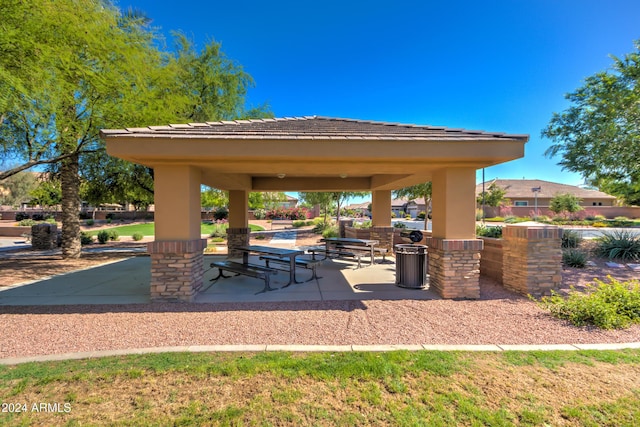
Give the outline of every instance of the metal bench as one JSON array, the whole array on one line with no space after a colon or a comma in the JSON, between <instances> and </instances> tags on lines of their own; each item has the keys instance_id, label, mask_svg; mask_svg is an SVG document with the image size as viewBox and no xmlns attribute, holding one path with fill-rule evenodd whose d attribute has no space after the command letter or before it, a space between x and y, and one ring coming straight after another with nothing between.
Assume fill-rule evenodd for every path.
<instances>
[{"instance_id":1,"label":"metal bench","mask_svg":"<svg viewBox=\"0 0 640 427\"><path fill-rule=\"evenodd\" d=\"M324 253L325 255L324 260L332 256L343 258L354 258L357 262L357 268L361 268L361 260L362 254L358 253L350 252L339 249L332 249L328 250L324 247L319 247L315 248L310 248L306 250L312 255L312 259L316 261L316 253Z\"/></svg>"},{"instance_id":2,"label":"metal bench","mask_svg":"<svg viewBox=\"0 0 640 427\"><path fill-rule=\"evenodd\" d=\"M270 286L270 275L277 274L277 270L267 267L250 264L245 264L227 260L222 261L216 261L209 264L213 268L218 268L219 272L217 277L210 280L213 281L217 281L220 277L225 278L235 277L233 276L225 276L224 271L236 273L236 275L244 275L264 280L265 286L262 291L255 293L257 294L273 290Z\"/></svg>"},{"instance_id":3,"label":"metal bench","mask_svg":"<svg viewBox=\"0 0 640 427\"><path fill-rule=\"evenodd\" d=\"M296 258L295 261L296 265L312 271L312 277L306 281L309 281L321 279L322 277L317 276L317 265L321 262L320 260L310 259ZM267 267L269 267L269 263L273 262L289 266L290 264L288 260L276 257L277 256L270 256L261 256L259 260L264 260ZM289 271L288 269L283 271Z\"/></svg>"}]
</instances>

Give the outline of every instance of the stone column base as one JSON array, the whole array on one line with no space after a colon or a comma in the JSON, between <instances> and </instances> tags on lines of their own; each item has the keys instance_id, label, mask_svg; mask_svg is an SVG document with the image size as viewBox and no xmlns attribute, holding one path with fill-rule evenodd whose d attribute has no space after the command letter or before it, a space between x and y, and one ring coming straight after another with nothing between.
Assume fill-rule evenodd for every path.
<instances>
[{"instance_id":1,"label":"stone column base","mask_svg":"<svg viewBox=\"0 0 640 427\"><path fill-rule=\"evenodd\" d=\"M537 297L550 294L552 290L559 289L562 279L562 253L561 246L562 230L556 226L546 225L535 223L521 223L519 224L510 224L503 228L504 249L503 284L506 288L524 295L531 295Z\"/></svg>"},{"instance_id":2,"label":"stone column base","mask_svg":"<svg viewBox=\"0 0 640 427\"><path fill-rule=\"evenodd\" d=\"M239 246L244 246L249 245L250 240L250 236L251 228L227 228L227 241L228 253L227 258L241 258L244 252L235 250L232 248Z\"/></svg>"},{"instance_id":3,"label":"stone column base","mask_svg":"<svg viewBox=\"0 0 640 427\"><path fill-rule=\"evenodd\" d=\"M42 223L31 226L31 240L33 249L40 250L47 250L54 249L57 245L57 225L55 224Z\"/></svg>"},{"instance_id":4,"label":"stone column base","mask_svg":"<svg viewBox=\"0 0 640 427\"><path fill-rule=\"evenodd\" d=\"M158 302L177 301L192 302L203 285L204 268L203 251L208 243L205 238L185 241L156 241L148 243L147 249L151 256L151 288L150 293L151 301Z\"/></svg>"},{"instance_id":5,"label":"stone column base","mask_svg":"<svg viewBox=\"0 0 640 427\"><path fill-rule=\"evenodd\" d=\"M447 239L432 237L428 239L428 261L430 280L430 288L436 291L441 297L449 299L478 299L480 295L479 276L480 270L480 252L483 248L483 241L476 239L469 240L457 239Z\"/></svg>"}]
</instances>

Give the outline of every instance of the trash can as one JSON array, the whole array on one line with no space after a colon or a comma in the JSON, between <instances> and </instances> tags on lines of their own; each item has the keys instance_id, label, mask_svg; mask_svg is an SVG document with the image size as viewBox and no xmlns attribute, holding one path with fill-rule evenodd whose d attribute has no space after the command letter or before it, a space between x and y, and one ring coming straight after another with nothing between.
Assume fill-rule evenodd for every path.
<instances>
[{"instance_id":1,"label":"trash can","mask_svg":"<svg viewBox=\"0 0 640 427\"><path fill-rule=\"evenodd\" d=\"M396 258L396 285L402 287L420 289L424 288L427 282L427 275L428 271L427 262L427 246L423 245L403 244L399 244L395 246L396 248L395 256Z\"/></svg>"}]
</instances>

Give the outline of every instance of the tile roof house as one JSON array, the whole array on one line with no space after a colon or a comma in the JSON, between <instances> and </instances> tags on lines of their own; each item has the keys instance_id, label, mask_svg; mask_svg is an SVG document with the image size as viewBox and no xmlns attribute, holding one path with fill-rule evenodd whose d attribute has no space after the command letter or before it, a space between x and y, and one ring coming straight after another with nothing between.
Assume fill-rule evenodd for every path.
<instances>
[{"instance_id":1,"label":"tile roof house","mask_svg":"<svg viewBox=\"0 0 640 427\"><path fill-rule=\"evenodd\" d=\"M493 183L506 191L505 197L511 201L511 206L533 207L536 203L536 193L537 195L537 206L548 206L552 198L559 194L568 193L578 197L582 200L580 204L584 207L595 206L614 206L617 199L613 196L607 194L600 191L583 188L576 186L541 180L513 179L496 179L494 180L485 182L485 191L489 192L488 188ZM481 183L476 186L476 194L480 196L483 187ZM535 192L534 189L540 189Z\"/></svg>"}]
</instances>

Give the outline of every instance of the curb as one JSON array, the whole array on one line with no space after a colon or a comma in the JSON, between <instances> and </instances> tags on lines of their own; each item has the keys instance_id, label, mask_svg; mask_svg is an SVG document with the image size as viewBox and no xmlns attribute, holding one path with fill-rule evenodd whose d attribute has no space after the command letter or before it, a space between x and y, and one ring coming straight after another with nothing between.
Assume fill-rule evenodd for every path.
<instances>
[{"instance_id":1,"label":"curb","mask_svg":"<svg viewBox=\"0 0 640 427\"><path fill-rule=\"evenodd\" d=\"M429 344L419 345L205 345L160 347L128 349L54 354L50 355L8 358L0 359L0 365L14 365L35 362L44 362L85 359L115 356L182 352L262 352L273 351L296 352L383 352L403 350L410 351L478 351L493 352L516 351L560 351L603 350L640 349L640 341L630 343L588 344L558 344L524 345L436 345Z\"/></svg>"}]
</instances>

